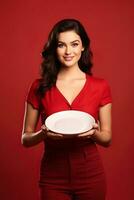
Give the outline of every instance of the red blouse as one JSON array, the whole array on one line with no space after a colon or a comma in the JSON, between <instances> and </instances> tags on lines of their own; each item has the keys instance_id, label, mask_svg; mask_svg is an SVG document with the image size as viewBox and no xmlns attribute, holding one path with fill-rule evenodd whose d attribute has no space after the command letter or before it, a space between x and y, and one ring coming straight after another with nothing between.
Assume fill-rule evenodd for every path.
<instances>
[{"instance_id":1,"label":"red blouse","mask_svg":"<svg viewBox=\"0 0 134 200\"><path fill-rule=\"evenodd\" d=\"M26 101L31 104L34 108L39 110L41 115L42 123L44 123L44 120L50 115L56 112L67 110L75 110L84 111L90 114L97 120L98 118L98 112L100 107L104 105L112 102L112 100L110 88L106 80L99 78L94 77L87 74L86 75L86 81L83 87L77 96L76 96L71 105L69 103L65 97L63 95L56 86L56 85L46 92L43 98L41 98L35 94L36 88L37 88L39 83L39 79L36 79L32 84L28 93Z\"/></svg>"},{"instance_id":2,"label":"red blouse","mask_svg":"<svg viewBox=\"0 0 134 200\"><path fill-rule=\"evenodd\" d=\"M55 85L49 90L46 92L43 98L41 98L35 93L39 83L39 79L36 79L32 84L28 93L26 101L31 104L34 108L39 110L41 117L42 124L44 124L46 118L50 115L56 112L67 110L77 110L86 112L90 114L97 120L98 118L99 108L104 105L112 102L111 93L110 88L106 80L100 78L96 78L87 74L86 75L86 81L83 87L79 93L75 98L71 104L71 106L67 100ZM94 143L95 146L95 144L92 140L88 139L84 140L77 137L72 139L64 140L53 140L49 138L48 138L44 141L45 143L45 151L49 149L63 148L70 149L71 146L82 146L90 143Z\"/></svg>"}]
</instances>

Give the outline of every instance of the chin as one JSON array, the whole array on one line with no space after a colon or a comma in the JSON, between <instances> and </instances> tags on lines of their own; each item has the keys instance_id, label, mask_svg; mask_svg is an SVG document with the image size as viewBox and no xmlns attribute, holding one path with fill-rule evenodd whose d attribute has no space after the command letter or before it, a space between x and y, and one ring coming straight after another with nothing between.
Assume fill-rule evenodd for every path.
<instances>
[{"instance_id":1,"label":"chin","mask_svg":"<svg viewBox=\"0 0 134 200\"><path fill-rule=\"evenodd\" d=\"M69 63L62 63L63 66L67 67L71 67L75 66L77 62L73 63L75 62L69 62L71 63L67 62Z\"/></svg>"},{"instance_id":2,"label":"chin","mask_svg":"<svg viewBox=\"0 0 134 200\"><path fill-rule=\"evenodd\" d=\"M75 65L72 64L68 65L70 64L66 65L68 64L63 64L64 67L73 67Z\"/></svg>"}]
</instances>

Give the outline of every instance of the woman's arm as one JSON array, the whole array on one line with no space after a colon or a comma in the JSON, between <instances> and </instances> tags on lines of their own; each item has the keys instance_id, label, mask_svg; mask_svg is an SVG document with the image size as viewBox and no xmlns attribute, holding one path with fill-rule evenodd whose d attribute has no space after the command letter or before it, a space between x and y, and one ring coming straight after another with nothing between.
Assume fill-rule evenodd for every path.
<instances>
[{"instance_id":1,"label":"woman's arm","mask_svg":"<svg viewBox=\"0 0 134 200\"><path fill-rule=\"evenodd\" d=\"M105 146L103 147L107 147L110 146L112 137L111 122L111 112L112 104L110 103L108 104L107 104L101 107L99 111L99 119L100 125L95 124L92 130L85 133L79 135L79 137L86 137L90 138L100 145Z\"/></svg>"},{"instance_id":2,"label":"woman's arm","mask_svg":"<svg viewBox=\"0 0 134 200\"><path fill-rule=\"evenodd\" d=\"M112 124L111 116L111 112L112 104L110 103L106 105L105 105L100 108L99 114L100 128L98 129L96 129L95 134L94 134L90 137L97 143L105 147L106 147L110 146L112 138L112 128L111 124Z\"/></svg>"},{"instance_id":3,"label":"woman's arm","mask_svg":"<svg viewBox=\"0 0 134 200\"><path fill-rule=\"evenodd\" d=\"M64 139L64 136L60 134L56 133L56 134L52 132L45 127L45 125L42 125L41 130L35 132L36 128L39 118L39 112L36 108L35 110L32 105L28 103L26 103L24 119L23 129L22 132L21 143L26 147L30 147L35 145L41 142L47 137L48 137L54 140Z\"/></svg>"},{"instance_id":4,"label":"woman's arm","mask_svg":"<svg viewBox=\"0 0 134 200\"><path fill-rule=\"evenodd\" d=\"M24 120L22 133L21 142L25 147L28 147L33 146L41 142L45 139L45 136L44 131L40 130L41 131L35 132L35 131L39 118L39 112L36 108L35 110L32 105L28 103L26 103L25 110Z\"/></svg>"}]
</instances>

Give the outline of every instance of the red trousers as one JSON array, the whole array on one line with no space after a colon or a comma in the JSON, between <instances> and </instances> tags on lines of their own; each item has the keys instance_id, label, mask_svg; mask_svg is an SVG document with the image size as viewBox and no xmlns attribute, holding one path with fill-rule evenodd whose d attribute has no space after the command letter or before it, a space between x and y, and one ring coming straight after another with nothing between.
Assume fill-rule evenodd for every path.
<instances>
[{"instance_id":1,"label":"red trousers","mask_svg":"<svg viewBox=\"0 0 134 200\"><path fill-rule=\"evenodd\" d=\"M40 185L40 199L43 200L105 200L106 190L106 185L104 172L102 163L97 149L95 143L91 143L80 147L73 144L67 148L52 149L46 150L45 154L42 160L39 187Z\"/></svg>"}]
</instances>

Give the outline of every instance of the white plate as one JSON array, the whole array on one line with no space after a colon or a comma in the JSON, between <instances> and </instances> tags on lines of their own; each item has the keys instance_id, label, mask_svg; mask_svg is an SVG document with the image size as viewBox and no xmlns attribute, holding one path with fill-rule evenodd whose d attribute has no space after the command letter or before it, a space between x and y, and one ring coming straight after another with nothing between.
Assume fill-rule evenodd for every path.
<instances>
[{"instance_id":1,"label":"white plate","mask_svg":"<svg viewBox=\"0 0 134 200\"><path fill-rule=\"evenodd\" d=\"M85 132L91 129L92 129L94 122L95 124L95 119L89 114L85 112L81 111L73 110L65 110L67 111L63 111L57 112L51 115L45 120L45 124L48 129L54 132L64 134L77 134Z\"/></svg>"}]
</instances>

